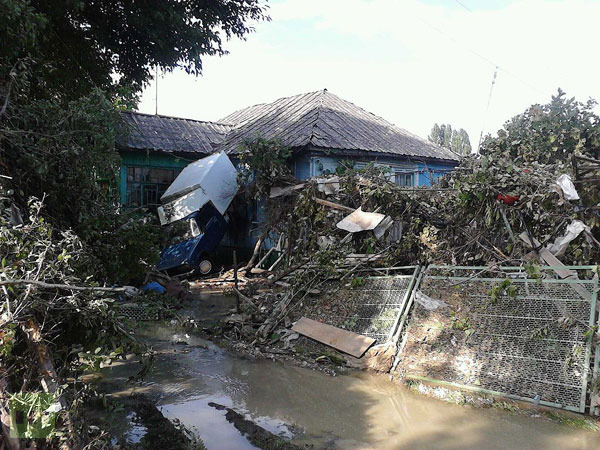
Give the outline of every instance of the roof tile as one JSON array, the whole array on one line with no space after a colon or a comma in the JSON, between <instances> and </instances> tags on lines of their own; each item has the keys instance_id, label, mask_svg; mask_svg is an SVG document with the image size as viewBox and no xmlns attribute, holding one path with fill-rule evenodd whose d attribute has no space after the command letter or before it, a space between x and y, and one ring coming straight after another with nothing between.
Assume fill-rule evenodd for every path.
<instances>
[{"instance_id":1,"label":"roof tile","mask_svg":"<svg viewBox=\"0 0 600 450\"><path fill-rule=\"evenodd\" d=\"M319 148L334 150L354 150L455 161L459 159L458 155L394 125L379 117L329 92L325 90L278 99L272 103L255 105L233 113L219 121L233 127L218 148L229 153L236 153L244 141L260 136L269 139L279 139L282 143L291 147L310 145Z\"/></svg>"},{"instance_id":2,"label":"roof tile","mask_svg":"<svg viewBox=\"0 0 600 450\"><path fill-rule=\"evenodd\" d=\"M209 154L214 152L217 145L222 142L227 132L231 129L230 125L212 122L201 121L158 115L152 115L133 112L126 112L122 113L127 129L126 133L118 135L117 143L121 148L174 152L185 152Z\"/></svg>"}]
</instances>

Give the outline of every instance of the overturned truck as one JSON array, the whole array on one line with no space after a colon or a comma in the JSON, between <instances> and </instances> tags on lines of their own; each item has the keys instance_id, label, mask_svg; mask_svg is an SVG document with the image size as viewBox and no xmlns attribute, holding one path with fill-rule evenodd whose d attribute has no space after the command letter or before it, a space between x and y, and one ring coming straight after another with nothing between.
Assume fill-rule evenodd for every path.
<instances>
[{"instance_id":1,"label":"overturned truck","mask_svg":"<svg viewBox=\"0 0 600 450\"><path fill-rule=\"evenodd\" d=\"M228 225L224 215L238 190L237 181L237 171L224 152L214 154L189 164L172 183L161 198L162 205L157 209L162 226L180 221L189 222L192 237L162 250L157 269L166 271L193 270L203 274L209 274L213 269L213 255L225 235Z\"/></svg>"}]
</instances>

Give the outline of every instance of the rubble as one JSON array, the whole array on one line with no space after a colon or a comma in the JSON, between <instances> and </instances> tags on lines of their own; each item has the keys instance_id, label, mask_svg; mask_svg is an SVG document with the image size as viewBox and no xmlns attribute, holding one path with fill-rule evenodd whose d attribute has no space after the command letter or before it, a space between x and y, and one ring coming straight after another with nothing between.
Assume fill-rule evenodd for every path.
<instances>
[{"instance_id":1,"label":"rubble","mask_svg":"<svg viewBox=\"0 0 600 450\"><path fill-rule=\"evenodd\" d=\"M215 333L233 347L250 355L293 360L305 364L364 368L388 372L399 362L398 350L405 346L403 331L412 316L411 305L445 317L453 313L456 305L419 292L401 302L386 320L394 326L378 335L372 347L357 358L333 351L331 347L343 350L353 340L349 337L340 344L297 328L308 319L320 321L319 327L363 334L355 329L357 322L376 323L383 310L366 312L351 294L369 279L392 279L398 268L435 265L476 266L488 270L503 266L520 267L536 274L540 265L552 266L542 276L576 280L575 265L594 265L598 257L598 214L594 208L597 197L594 187L579 183L576 191L565 161L540 162L524 158L507 159L495 151L484 155L465 158L457 170L448 174L431 187L402 187L391 182L382 169L371 165L359 170L348 167L336 174L303 181L294 179L280 167L277 176L256 176L255 183L262 183L247 192L269 194L264 201L264 219L258 230L258 238L250 261L212 278L203 278L191 283L195 288L225 290L238 296L239 308ZM442 337L450 352L460 346L470 334L467 325L452 319L458 330ZM583 285L571 283L571 287L586 300L590 294ZM418 282L413 280L407 288L409 294ZM378 295L365 292L363 298L374 298Z\"/></svg>"},{"instance_id":2,"label":"rubble","mask_svg":"<svg viewBox=\"0 0 600 450\"><path fill-rule=\"evenodd\" d=\"M229 322L231 328L222 331L234 341L241 339L252 347L283 346L282 340L277 338L306 313L326 324L339 327L333 312L328 314L330 293L360 284L364 277L390 275L390 269L403 264L423 264L448 263L474 265L530 264L531 257L556 268L559 277L572 276L572 271L551 253L552 242L565 242L560 253L569 264L588 262L596 255L594 248L578 234L566 243L558 233L574 220L566 221L576 212L552 187L556 179L548 167L533 164L531 169L518 169L502 161L492 163L490 157L467 160L461 170L447 176L436 187L404 189L390 182L374 167L298 183L287 179L288 186L270 187L271 196L265 206L267 216L255 255L256 265L252 270L239 270L240 288L235 290L241 301L241 310L247 314L245 321ZM233 288L233 275L229 272L216 278L196 281L195 286ZM449 306L418 293L413 300L432 308ZM364 361L358 363L340 355L348 364L381 369L388 364L368 364L368 351ZM401 240L388 240L394 223L401 224ZM295 353L295 346L306 344L306 337L286 344L285 352ZM329 350L310 344L314 360ZM384 221L386 230L376 238L372 231ZM279 242L276 247L262 248L268 237L270 242ZM479 180L484 170L493 174L485 181ZM317 316L310 315L309 304L319 311ZM533 234L543 236L544 246L534 238ZM356 307L345 298L347 311ZM374 220L350 220L353 215ZM375 348L391 343L377 340ZM333 185L336 189L322 189Z\"/></svg>"}]
</instances>

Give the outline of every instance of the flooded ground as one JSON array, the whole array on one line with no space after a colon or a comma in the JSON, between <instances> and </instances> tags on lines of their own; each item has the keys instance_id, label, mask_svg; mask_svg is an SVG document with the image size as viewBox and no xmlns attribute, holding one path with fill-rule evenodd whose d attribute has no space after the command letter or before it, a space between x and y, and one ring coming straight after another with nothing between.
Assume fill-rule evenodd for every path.
<instances>
[{"instance_id":1,"label":"flooded ground","mask_svg":"<svg viewBox=\"0 0 600 450\"><path fill-rule=\"evenodd\" d=\"M134 390L146 394L157 402L163 414L172 419L177 418L201 437L208 449L246 449L255 448L225 418L225 412L209 407L209 401L232 407L271 432L290 438L297 445L312 444L315 448L448 449L468 448L473 449L595 449L599 448L600 435L545 420L492 409L480 409L446 403L418 395L382 376L363 373L333 377L314 371L270 361L255 361L238 358L209 342L165 326L151 325L139 331L158 352L157 360L143 384ZM135 368L124 364L110 369L105 374L114 382L123 383Z\"/></svg>"}]
</instances>

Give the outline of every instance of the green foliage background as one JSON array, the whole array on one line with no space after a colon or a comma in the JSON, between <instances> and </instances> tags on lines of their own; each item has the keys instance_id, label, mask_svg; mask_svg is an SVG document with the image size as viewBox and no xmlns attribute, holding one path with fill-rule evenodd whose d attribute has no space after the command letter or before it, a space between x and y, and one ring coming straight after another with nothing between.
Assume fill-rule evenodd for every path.
<instances>
[{"instance_id":1,"label":"green foliage background","mask_svg":"<svg viewBox=\"0 0 600 450\"><path fill-rule=\"evenodd\" d=\"M428 140L443 147L447 148L459 154L460 155L467 156L471 154L472 148L468 134L465 129L453 129L450 124L443 124L439 125L436 123L432 128Z\"/></svg>"},{"instance_id":2,"label":"green foliage background","mask_svg":"<svg viewBox=\"0 0 600 450\"><path fill-rule=\"evenodd\" d=\"M143 210L123 212L113 192L118 185L119 154L115 146L116 133L125 133L119 111L136 106L141 90L151 79L155 68L168 72L181 67L189 73L200 74L204 55L225 55L224 41L233 35L242 38L252 30L248 21L266 19L264 6L257 0L204 0L144 2L98 0L0 0L0 251L1 261L0 280L31 280L44 283L83 286L142 283L149 267L157 261L161 231L154 215ZM3 286L0 307L0 371L9 391L40 389L36 358L23 333L28 322L37 324L61 378L74 376L89 363L117 357L128 351L142 351L123 328L113 308L115 294L10 284ZM83 448L78 440L86 431L66 437L73 440L70 448Z\"/></svg>"}]
</instances>

